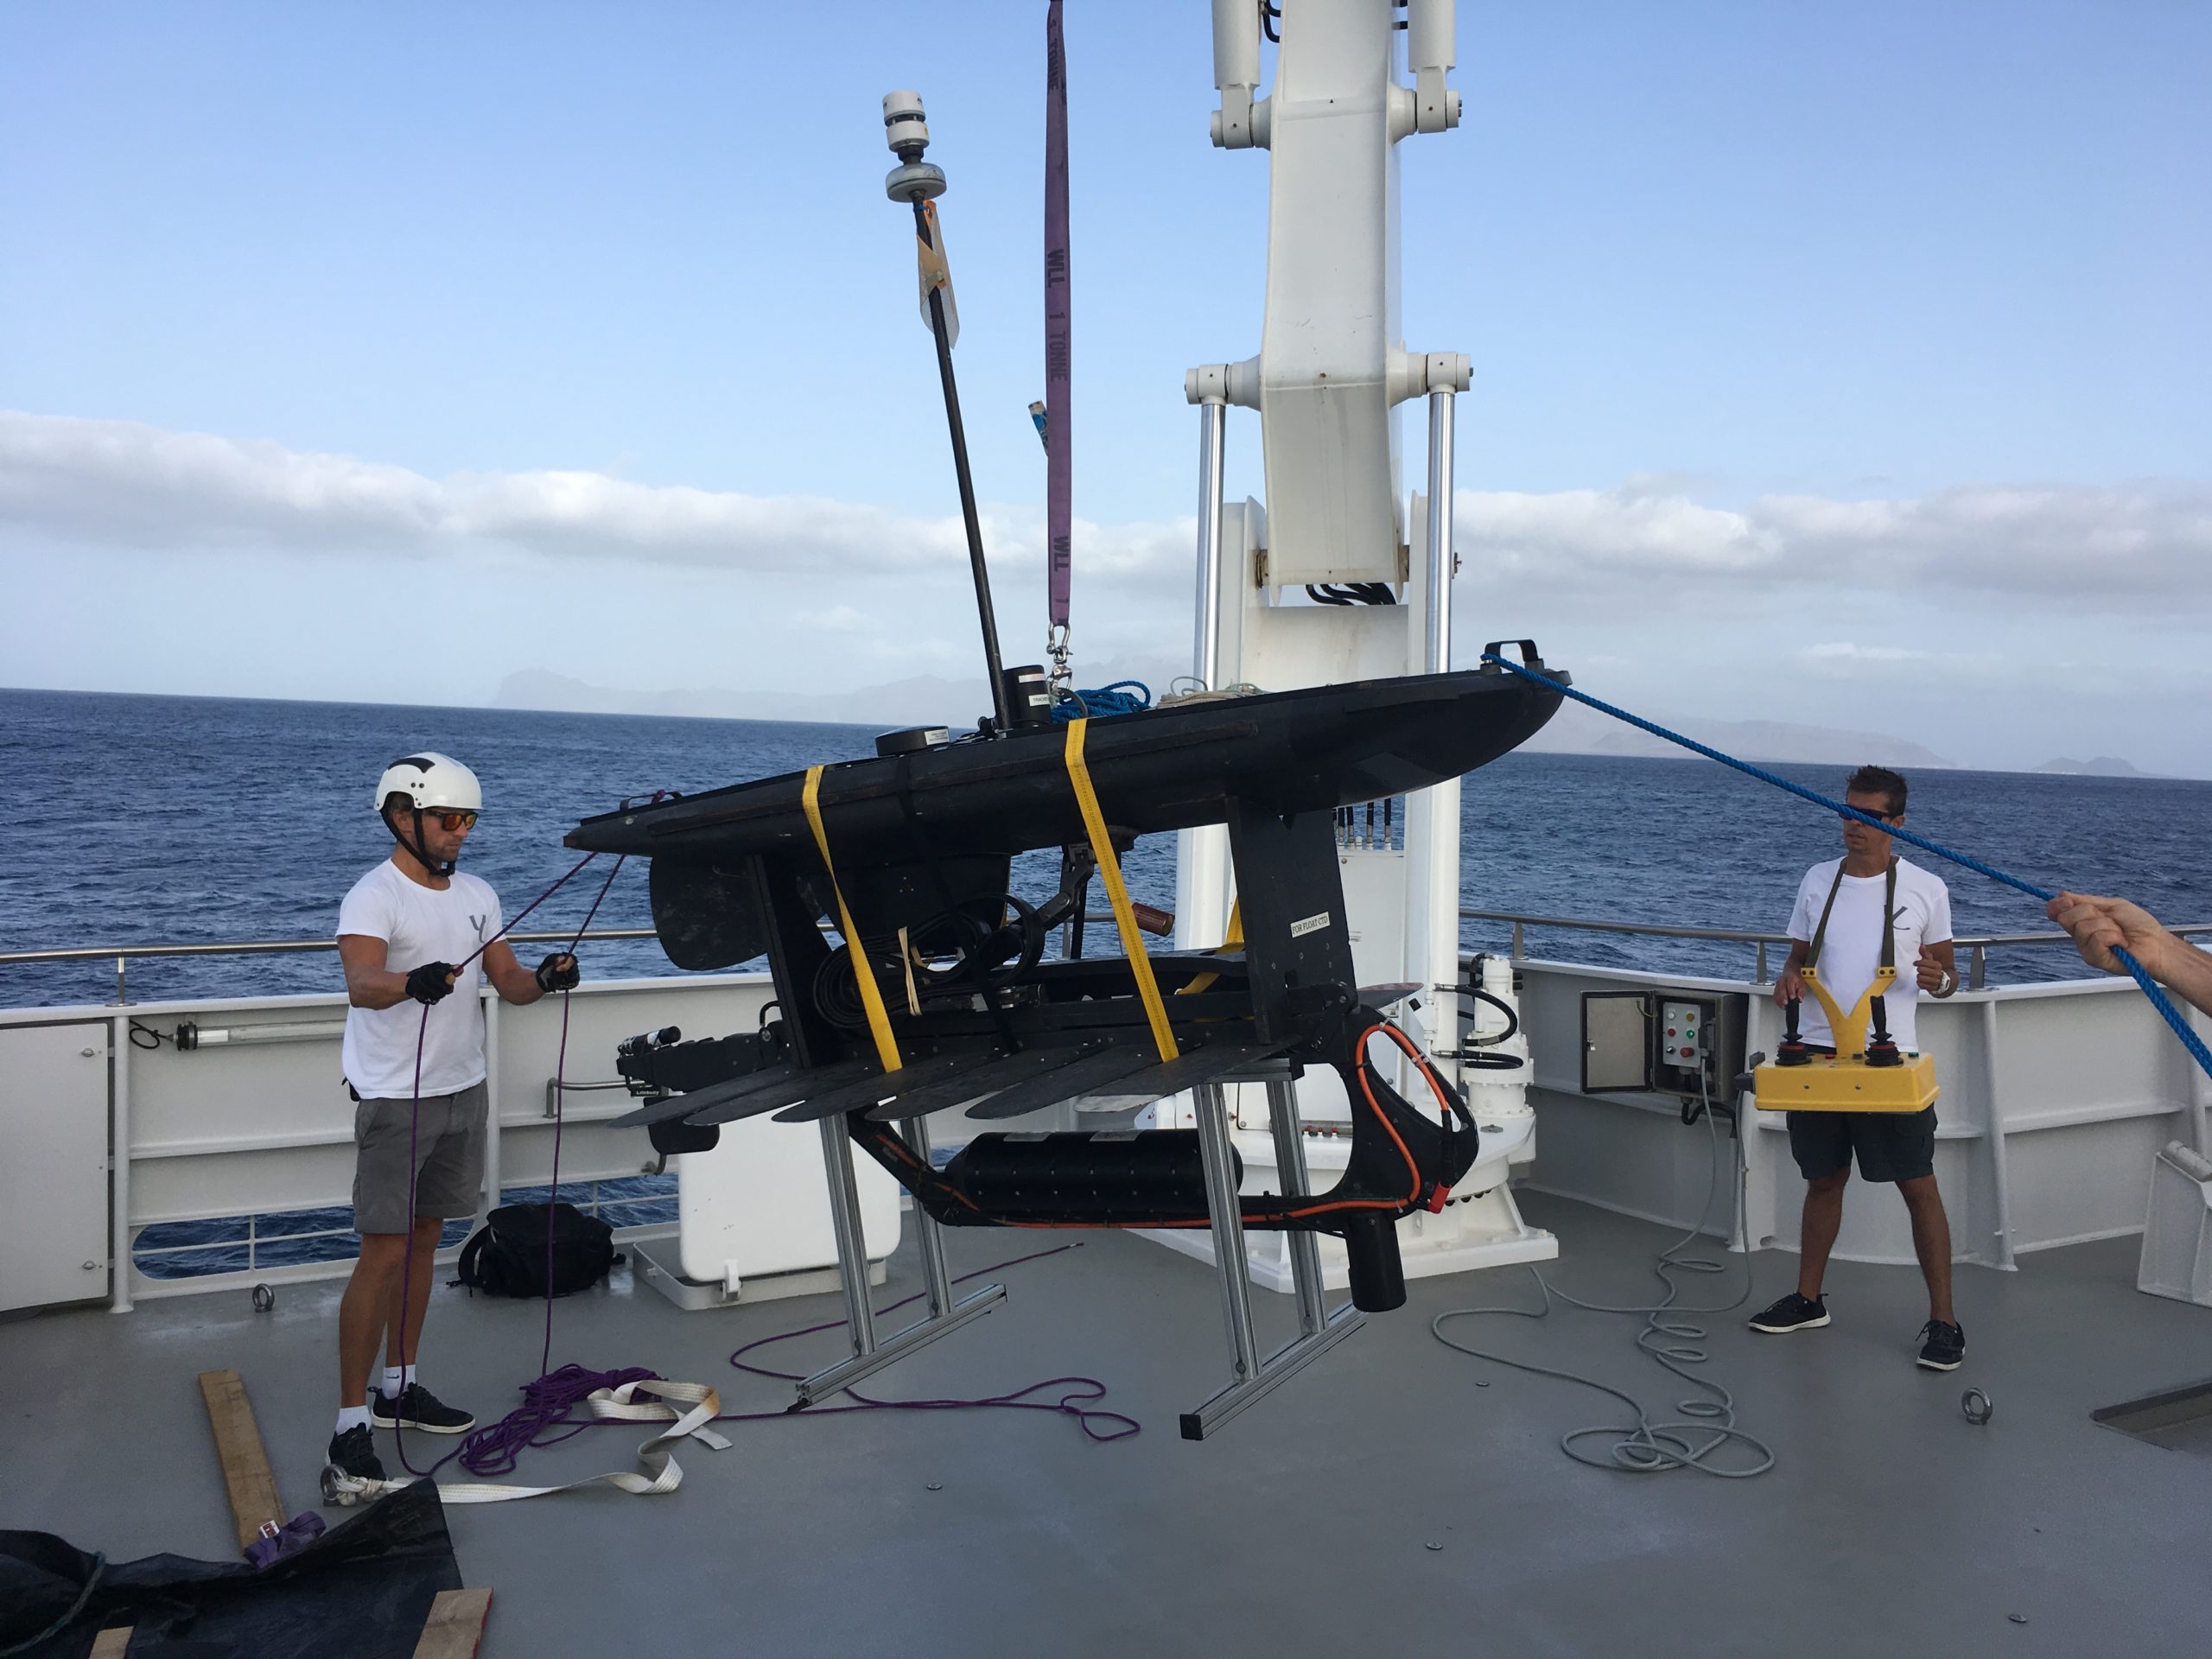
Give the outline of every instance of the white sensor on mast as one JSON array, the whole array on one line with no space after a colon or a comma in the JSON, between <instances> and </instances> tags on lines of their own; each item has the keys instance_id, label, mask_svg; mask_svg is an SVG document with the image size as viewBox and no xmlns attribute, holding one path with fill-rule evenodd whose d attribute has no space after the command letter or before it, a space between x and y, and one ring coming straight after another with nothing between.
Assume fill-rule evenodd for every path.
<instances>
[{"instance_id":1,"label":"white sensor on mast","mask_svg":"<svg viewBox=\"0 0 2212 1659\"><path fill-rule=\"evenodd\" d=\"M882 104L887 143L902 164L887 174L884 188L892 200L911 203L931 200L944 194L948 183L941 168L920 160L931 140L922 100L916 91L897 91L884 95Z\"/></svg>"},{"instance_id":2,"label":"white sensor on mast","mask_svg":"<svg viewBox=\"0 0 2212 1659\"><path fill-rule=\"evenodd\" d=\"M901 163L887 175L884 187L890 200L911 205L916 211L918 271L921 318L925 328L935 329L931 309L932 295L938 296L944 309L947 348L958 341L959 324L941 227L933 203L949 188L943 169L921 159L931 140L921 96L914 91L896 91L883 96L882 105L887 143Z\"/></svg>"}]
</instances>

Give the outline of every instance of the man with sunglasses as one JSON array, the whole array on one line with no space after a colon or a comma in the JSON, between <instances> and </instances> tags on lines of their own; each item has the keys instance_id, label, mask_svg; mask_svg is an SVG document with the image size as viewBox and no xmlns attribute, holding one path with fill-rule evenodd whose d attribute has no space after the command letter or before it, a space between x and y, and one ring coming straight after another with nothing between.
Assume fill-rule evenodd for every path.
<instances>
[{"instance_id":1,"label":"man with sunglasses","mask_svg":"<svg viewBox=\"0 0 2212 1659\"><path fill-rule=\"evenodd\" d=\"M442 1403L415 1378L415 1361L444 1221L475 1214L483 1176L486 1111L485 1025L478 989L486 979L505 1001L524 1005L579 982L575 957L559 952L525 969L501 938L502 907L489 883L456 869L461 849L482 808L480 785L471 769L446 755L425 751L392 761L378 783L374 804L395 843L391 856L358 880L341 904L337 937L350 1002L342 1052L343 1073L356 1103L353 1209L362 1248L340 1307L340 1403L328 1461L353 1478L385 1479L370 1425L454 1435L474 1427L470 1414ZM370 1370L381 1345L386 1363L373 1389Z\"/></svg>"},{"instance_id":2,"label":"man with sunglasses","mask_svg":"<svg viewBox=\"0 0 2212 1659\"><path fill-rule=\"evenodd\" d=\"M1886 926L1892 932L1898 978L1884 1000L1889 1033L1901 1052L1917 1053L1915 1014L1919 993L1946 998L1958 988L1948 888L1935 874L1892 854L1892 836L1856 817L1842 817L1843 857L1813 866L1801 884L1789 930L1794 945L1773 993L1778 1005L1801 999L1800 1035L1816 1053L1834 1054L1834 1038L1818 1000L1808 997L1802 971L1820 940L1819 976L1840 1007L1848 1012L1876 979ZM1787 1115L1792 1154L1808 1185L1802 1216L1799 1286L1751 1319L1752 1329L1776 1335L1829 1325L1821 1287L1827 1262L1840 1227L1844 1192L1854 1151L1864 1180L1896 1184L1910 1213L1915 1249L1929 1293L1929 1310L1917 1363L1930 1370L1953 1371L1963 1359L1964 1338L1952 1305L1950 1233L1933 1168L1936 1112L1932 1105L1915 1114L1793 1111ZM1903 825L1907 799L1906 780L1891 770L1864 766L1848 779L1843 804L1893 826Z\"/></svg>"}]
</instances>

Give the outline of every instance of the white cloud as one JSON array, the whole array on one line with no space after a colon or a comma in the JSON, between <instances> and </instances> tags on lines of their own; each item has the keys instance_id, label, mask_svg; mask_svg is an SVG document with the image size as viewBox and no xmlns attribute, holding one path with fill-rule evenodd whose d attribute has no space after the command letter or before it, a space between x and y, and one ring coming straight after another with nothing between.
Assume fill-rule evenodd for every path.
<instances>
[{"instance_id":1,"label":"white cloud","mask_svg":"<svg viewBox=\"0 0 2212 1659\"><path fill-rule=\"evenodd\" d=\"M823 610L802 610L791 619L796 626L817 632L863 633L873 632L876 626L876 619L849 606L837 605Z\"/></svg>"},{"instance_id":2,"label":"white cloud","mask_svg":"<svg viewBox=\"0 0 2212 1659\"><path fill-rule=\"evenodd\" d=\"M586 471L456 475L440 480L397 467L131 423L0 411L0 520L62 539L137 549L270 548L296 552L383 550L431 558L473 543L569 556L752 572L854 573L940 569L964 563L966 544L957 517L918 515L822 499L649 486ZM1914 499L1849 500L1777 494L1727 509L1693 499L1694 480L1652 476L1601 491L1460 493L1458 538L1473 574L1503 592L1557 592L1590 612L1649 607L1655 589L1741 598L1777 589L1912 595L1938 587L2072 607L2155 615L2201 608L2212 595L2212 485L2152 481L2119 486L1965 486ZM1078 582L1182 596L1195 537L1192 519L1077 525ZM983 526L994 562L1034 569L1042 563L1042 524L1034 509L993 508Z\"/></svg>"},{"instance_id":3,"label":"white cloud","mask_svg":"<svg viewBox=\"0 0 2212 1659\"><path fill-rule=\"evenodd\" d=\"M930 518L810 497L768 497L639 484L590 473L549 472L428 478L406 469L335 455L296 454L272 442L167 431L138 423L0 412L0 519L73 540L135 548L269 547L302 550L378 550L429 557L474 538L518 545L540 553L634 558L756 570L899 569L963 558L964 541L957 518Z\"/></svg>"},{"instance_id":4,"label":"white cloud","mask_svg":"<svg viewBox=\"0 0 2212 1659\"><path fill-rule=\"evenodd\" d=\"M1904 680L1993 683L2001 680L2018 680L2046 675L2055 665L2047 659L2035 661L2013 660L1996 652L1937 651L1835 640L1802 647L1792 654L1799 674L1827 680L1896 683Z\"/></svg>"},{"instance_id":5,"label":"white cloud","mask_svg":"<svg viewBox=\"0 0 2212 1659\"><path fill-rule=\"evenodd\" d=\"M1461 492L1456 502L1459 545L1478 568L1531 586L1602 593L1611 586L1751 582L1910 594L1933 586L2113 610L2202 605L2212 598L2212 485L2151 480L2123 486L1961 486L1915 499L1838 500L1807 496L1764 496L1737 511L1636 486L1535 494Z\"/></svg>"}]
</instances>

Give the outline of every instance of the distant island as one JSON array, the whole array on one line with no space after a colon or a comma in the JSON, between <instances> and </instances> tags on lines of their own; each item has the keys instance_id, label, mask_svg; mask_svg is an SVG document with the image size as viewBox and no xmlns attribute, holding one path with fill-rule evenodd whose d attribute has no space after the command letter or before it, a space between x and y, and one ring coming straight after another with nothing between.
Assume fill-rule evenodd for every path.
<instances>
[{"instance_id":1,"label":"distant island","mask_svg":"<svg viewBox=\"0 0 2212 1659\"><path fill-rule=\"evenodd\" d=\"M2086 761L2061 756L2033 768L2036 772L2113 778L2148 778L2155 775L2142 771L2126 760L2109 756L2101 756Z\"/></svg>"},{"instance_id":2,"label":"distant island","mask_svg":"<svg viewBox=\"0 0 2212 1659\"><path fill-rule=\"evenodd\" d=\"M632 691L600 687L540 668L506 675L492 702L494 708L570 712L910 726L937 723L964 728L988 704L981 682L925 677L831 692L701 688L653 691ZM1957 764L1909 741L1882 734L1769 721L1725 721L1673 717L1662 711L1653 717L1711 747L1755 760L1831 765L1876 764L1920 769L1955 769ZM1687 758L1686 751L1580 705L1568 704L1525 747L1531 752L1604 756ZM1086 685L1135 678L1161 693L1184 671L1164 659L1135 659L1099 666L1082 677ZM2040 770L2083 769L2062 760ZM2099 760L2088 767L2126 766L2126 762Z\"/></svg>"}]
</instances>

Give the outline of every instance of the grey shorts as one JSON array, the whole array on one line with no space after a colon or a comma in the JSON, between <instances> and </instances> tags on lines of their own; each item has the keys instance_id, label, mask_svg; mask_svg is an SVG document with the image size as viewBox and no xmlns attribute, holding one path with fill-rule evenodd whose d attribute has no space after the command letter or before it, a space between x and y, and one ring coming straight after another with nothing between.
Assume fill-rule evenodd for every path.
<instances>
[{"instance_id":1,"label":"grey shorts","mask_svg":"<svg viewBox=\"0 0 2212 1659\"><path fill-rule=\"evenodd\" d=\"M410 1230L411 1185L413 1217L448 1219L476 1213L484 1169L487 1095L484 1082L455 1093L423 1097L418 1107L410 1099L363 1099L357 1103L355 1129L358 1154L353 1198L355 1230L361 1234L404 1234Z\"/></svg>"}]
</instances>

